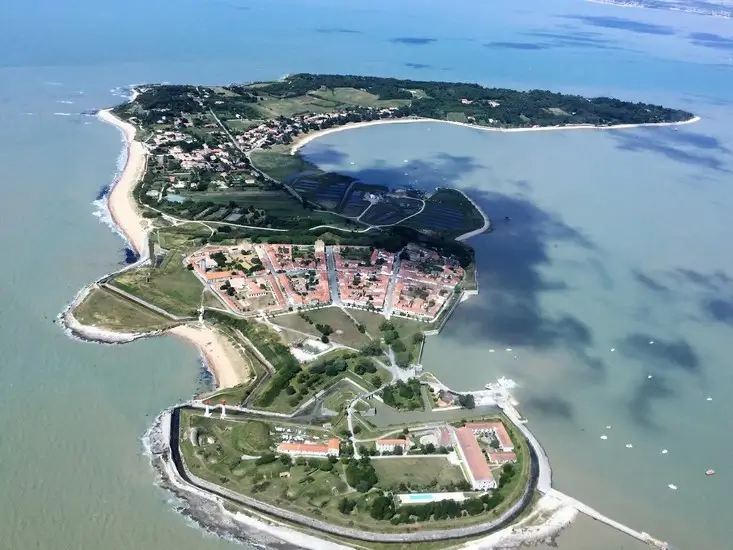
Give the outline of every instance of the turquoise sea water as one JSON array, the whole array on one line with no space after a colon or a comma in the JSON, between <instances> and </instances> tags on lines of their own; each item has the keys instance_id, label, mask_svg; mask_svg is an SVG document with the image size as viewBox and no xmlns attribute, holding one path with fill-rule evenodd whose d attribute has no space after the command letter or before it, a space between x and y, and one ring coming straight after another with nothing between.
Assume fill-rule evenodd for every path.
<instances>
[{"instance_id":1,"label":"turquoise sea water","mask_svg":"<svg viewBox=\"0 0 733 550\"><path fill-rule=\"evenodd\" d=\"M492 134L437 124L384 126L334 134L310 144L304 151L372 181L461 186L498 220L496 232L472 240L478 252L481 294L462 305L443 335L428 342L426 366L457 388L476 387L502 374L518 380L523 408L552 458L558 488L631 525L688 549L728 548L731 445L728 396L733 388L727 345L733 322L733 262L729 253L731 190L731 42L731 22L680 13L616 8L572 0L542 2L376 2L352 8L334 0L284 1L189 0L111 4L86 0L70 3L30 0L5 11L0 26L0 156L4 200L0 202L0 233L8 251L1 276L0 413L6 420L0 436L0 454L6 498L0 506L0 527L8 548L222 548L234 546L191 529L153 482L138 439L158 410L193 393L200 385L199 361L194 351L173 340L146 341L115 348L70 341L51 321L84 283L114 268L124 259L124 243L95 218L93 201L115 172L121 142L115 130L77 112L118 102L111 88L150 81L215 83L273 78L303 70L478 81L485 84L611 95L685 108L703 116L703 122L678 129L517 134ZM567 550L641 548L638 542L581 518L558 541ZM702 474L710 466L718 472L712 479Z\"/></svg>"}]
</instances>

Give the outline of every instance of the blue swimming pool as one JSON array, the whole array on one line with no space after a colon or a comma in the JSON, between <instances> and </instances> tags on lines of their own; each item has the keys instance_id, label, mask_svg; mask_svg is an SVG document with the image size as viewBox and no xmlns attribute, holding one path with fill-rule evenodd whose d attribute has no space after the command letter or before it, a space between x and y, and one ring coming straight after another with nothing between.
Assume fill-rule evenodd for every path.
<instances>
[{"instance_id":1,"label":"blue swimming pool","mask_svg":"<svg viewBox=\"0 0 733 550\"><path fill-rule=\"evenodd\" d=\"M408 500L411 502L420 502L429 501L433 500L433 495L431 494L412 494L408 496Z\"/></svg>"}]
</instances>

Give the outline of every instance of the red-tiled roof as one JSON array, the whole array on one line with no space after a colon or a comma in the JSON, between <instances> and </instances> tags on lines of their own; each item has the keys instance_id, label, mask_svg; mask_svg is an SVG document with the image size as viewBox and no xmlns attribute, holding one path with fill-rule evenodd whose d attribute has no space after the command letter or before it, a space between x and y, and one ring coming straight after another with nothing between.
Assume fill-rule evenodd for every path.
<instances>
[{"instance_id":1,"label":"red-tiled roof","mask_svg":"<svg viewBox=\"0 0 733 550\"><path fill-rule=\"evenodd\" d=\"M488 454L490 462L499 464L507 462L516 462L517 458L515 453L511 452L489 452Z\"/></svg>"},{"instance_id":2,"label":"red-tiled roof","mask_svg":"<svg viewBox=\"0 0 733 550\"><path fill-rule=\"evenodd\" d=\"M472 430L468 428L458 428L456 431L456 438L464 456L468 467L473 477L477 481L493 481L494 477Z\"/></svg>"}]
</instances>

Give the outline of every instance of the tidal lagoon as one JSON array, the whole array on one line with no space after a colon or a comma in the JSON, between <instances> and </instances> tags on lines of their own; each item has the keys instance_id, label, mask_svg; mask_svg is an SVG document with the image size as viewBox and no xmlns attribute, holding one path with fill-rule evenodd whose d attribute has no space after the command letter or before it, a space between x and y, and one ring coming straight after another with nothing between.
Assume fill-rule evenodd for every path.
<instances>
[{"instance_id":1,"label":"tidal lagoon","mask_svg":"<svg viewBox=\"0 0 733 550\"><path fill-rule=\"evenodd\" d=\"M5 19L1 43L0 159L4 170L0 231L8 250L0 288L5 314L0 322L3 360L0 411L6 420L0 439L6 494L0 524L9 548L236 548L189 526L164 491L158 489L139 440L155 413L201 388L201 368L195 351L169 338L113 347L71 341L52 321L80 287L124 262L124 243L94 216L96 197L113 179L121 142L116 130L78 113L122 101L109 90L135 83L164 81L214 83L268 79L301 70L476 81L483 84L604 94L680 107L704 117L700 123L678 129L493 134L442 125L399 125L343 132L310 143L303 153L366 178L430 187L448 185L462 187L497 220L496 232L475 238L482 294L462 304L444 333L426 344L426 366L459 388L477 386L503 375L517 380L521 405L552 459L557 487L618 519L671 541L677 548L712 549L729 547L728 496L733 486L725 460L733 450L727 434L733 378L728 367L733 267L727 249L731 156L729 21L679 13L616 8L569 0L522 7L514 2L457 2L447 11L441 2L379 2L349 9L334 0L245 2L131 2L112 6L89 0L69 6L22 3ZM561 549L642 548L638 543L582 517L558 539ZM716 477L705 478L706 468L716 468Z\"/></svg>"}]
</instances>

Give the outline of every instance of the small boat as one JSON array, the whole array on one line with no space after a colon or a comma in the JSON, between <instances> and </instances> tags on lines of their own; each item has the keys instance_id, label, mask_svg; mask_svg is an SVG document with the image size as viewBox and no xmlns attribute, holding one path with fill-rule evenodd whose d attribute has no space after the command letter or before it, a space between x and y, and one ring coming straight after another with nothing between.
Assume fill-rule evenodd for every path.
<instances>
[{"instance_id":1,"label":"small boat","mask_svg":"<svg viewBox=\"0 0 733 550\"><path fill-rule=\"evenodd\" d=\"M677 486L673 484L668 484L668 487L673 490L677 490Z\"/></svg>"},{"instance_id":2,"label":"small boat","mask_svg":"<svg viewBox=\"0 0 733 550\"><path fill-rule=\"evenodd\" d=\"M706 476L711 476L715 474L715 471L712 469L707 469L705 473Z\"/></svg>"}]
</instances>

